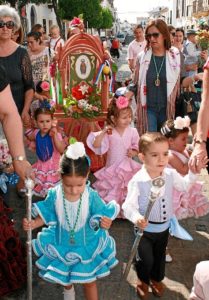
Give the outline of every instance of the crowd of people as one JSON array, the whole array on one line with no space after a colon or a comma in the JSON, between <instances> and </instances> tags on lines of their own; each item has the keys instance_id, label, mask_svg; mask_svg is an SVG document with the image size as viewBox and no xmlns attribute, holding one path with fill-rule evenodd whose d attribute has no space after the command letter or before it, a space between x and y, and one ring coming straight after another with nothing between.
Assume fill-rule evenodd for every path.
<instances>
[{"instance_id":1,"label":"crowd of people","mask_svg":"<svg viewBox=\"0 0 209 300\"><path fill-rule=\"evenodd\" d=\"M169 234L182 239L191 239L177 220L206 215L209 211L209 200L202 194L202 183L197 181L197 174L208 165L209 137L208 101L209 97L209 66L208 51L199 48L196 39L197 32L193 29L187 31L185 36L184 30L166 24L162 19L152 20L145 29L139 24L133 29L135 38L128 46L127 62L132 73L129 84L116 90L108 106L107 119L101 131L90 133L86 140L87 146L97 155L106 154L106 165L94 173L95 182L88 183L91 165L90 159L82 142L71 139L69 146L66 138L60 133L53 115L53 110L49 102L50 92L51 73L58 59L59 48L65 45L57 25L50 27L50 39L47 38L42 25L36 24L27 35L27 48L22 46L23 34L18 14L14 8L0 4L0 103L0 118L3 129L1 139L7 139L9 149L10 163L1 161L1 174L6 174L5 167L11 166L10 172L18 174L17 192L20 197L25 196L24 180L29 177L35 180L34 194L40 198L33 206L33 218L31 222L24 218L23 227L25 231L45 226L32 242L34 251L38 258L36 262L40 277L47 281L64 286L64 300L75 300L74 284L78 283L83 284L86 300L99 300L96 280L109 274L111 269L117 264L115 240L107 233L115 217L127 219L133 223L135 234L140 229L143 233L134 263L138 279L136 291L140 299L148 299L149 286L156 297L163 296L165 288L164 282L166 255ZM189 299L208 299L208 282L209 274L208 261L198 264L194 276L194 285ZM176 115L176 102L183 88L199 95L201 104L196 113L196 119L191 117L191 104L187 102L188 110L184 117ZM111 55L119 58L120 43L115 37L110 45L102 43L111 65L112 60ZM68 38L84 30L84 23L78 18L74 18L70 24ZM31 166L25 156L25 146L36 151L37 161ZM153 192L155 201L147 220L144 216ZM193 149L187 149L188 136L191 131L193 136ZM136 101L136 113L131 107ZM23 131L27 143L23 143ZM4 205L8 205L3 196ZM204 66L199 63L204 61Z\"/></svg>"}]
</instances>

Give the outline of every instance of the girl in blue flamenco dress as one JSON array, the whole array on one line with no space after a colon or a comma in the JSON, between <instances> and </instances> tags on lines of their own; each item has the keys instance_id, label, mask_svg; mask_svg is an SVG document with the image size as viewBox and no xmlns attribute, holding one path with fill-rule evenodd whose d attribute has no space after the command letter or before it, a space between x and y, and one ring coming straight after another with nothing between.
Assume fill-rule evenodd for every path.
<instances>
[{"instance_id":1,"label":"girl in blue flamenco dress","mask_svg":"<svg viewBox=\"0 0 209 300\"><path fill-rule=\"evenodd\" d=\"M24 230L33 229L45 225L49 226L41 231L32 243L35 254L39 257L36 264L39 269L39 274L44 280L64 286L64 300L75 300L75 295L73 284L80 283L84 285L84 291L87 300L98 300L98 295L96 281L99 278L109 275L110 271L117 263L115 241L109 234L107 230L119 212L119 206L114 200L107 204L101 199L96 191L91 188L87 182L90 166L90 162L88 156L86 156L84 145L80 142L76 142L68 147L61 159L60 166L61 182L55 187L50 190L45 200L38 202L33 205L33 215L35 218L30 222L26 219L23 220L23 226Z\"/></svg>"}]
</instances>

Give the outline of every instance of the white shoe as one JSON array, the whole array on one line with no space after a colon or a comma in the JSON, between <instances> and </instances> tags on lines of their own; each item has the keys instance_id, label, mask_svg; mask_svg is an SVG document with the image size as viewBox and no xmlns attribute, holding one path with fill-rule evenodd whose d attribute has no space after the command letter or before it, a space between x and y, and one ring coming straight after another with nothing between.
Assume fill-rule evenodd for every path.
<instances>
[{"instance_id":1,"label":"white shoe","mask_svg":"<svg viewBox=\"0 0 209 300\"><path fill-rule=\"evenodd\" d=\"M173 259L172 258L170 254L168 253L167 252L165 259L166 262L168 263L172 262Z\"/></svg>"},{"instance_id":2,"label":"white shoe","mask_svg":"<svg viewBox=\"0 0 209 300\"><path fill-rule=\"evenodd\" d=\"M63 291L64 299L65 300L75 300L75 292L74 287L73 285L71 289L65 289L64 287L64 293Z\"/></svg>"}]
</instances>

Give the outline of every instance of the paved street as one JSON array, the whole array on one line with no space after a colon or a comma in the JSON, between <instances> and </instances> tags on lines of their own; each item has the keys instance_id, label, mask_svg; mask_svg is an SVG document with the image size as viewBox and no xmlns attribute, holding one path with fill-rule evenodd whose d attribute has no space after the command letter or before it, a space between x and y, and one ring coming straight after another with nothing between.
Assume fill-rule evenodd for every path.
<instances>
[{"instance_id":1,"label":"paved street","mask_svg":"<svg viewBox=\"0 0 209 300\"><path fill-rule=\"evenodd\" d=\"M118 71L116 75L116 82L125 82L125 80L129 79L131 75L131 72L128 66L127 61L127 46L126 46L121 49L123 50L120 50L120 57L118 61L116 59L116 63L118 66Z\"/></svg>"},{"instance_id":2,"label":"paved street","mask_svg":"<svg viewBox=\"0 0 209 300\"><path fill-rule=\"evenodd\" d=\"M198 219L191 218L181 222L181 223L189 232L194 238L193 242L186 241L170 238L169 243L170 252L173 258L173 262L166 265L166 274L165 283L167 287L165 294L161 299L166 300L187 300L192 286L192 278L196 263L200 261L209 259L209 215ZM124 261L126 263L134 240L133 227L127 220L115 220L110 231L112 236L115 238L117 247L117 257L120 263L112 272L110 276L98 281L100 300L130 300L139 299L136 294L134 287L123 280L122 272ZM61 286L46 283L38 278L36 266L33 269L33 300L55 300L63 299ZM14 209L14 218L16 222L16 226L21 236L24 240L25 234L21 228L21 221L25 213L25 202L17 197L13 188L12 192L10 204ZM130 72L125 62L126 52L123 48L122 57L118 63L119 67L119 72L116 79L123 80L130 76ZM26 289L22 289L14 294L1 299L4 300L10 300L14 299L21 300L26 300ZM204 170L200 176L200 179L205 181L204 190L209 197L209 177ZM76 300L84 300L82 288L79 284L76 288ZM131 282L134 286L135 275L132 270L131 275ZM150 292L150 300L156 299ZM31 161L34 156L30 156Z\"/></svg>"},{"instance_id":3,"label":"paved street","mask_svg":"<svg viewBox=\"0 0 209 300\"><path fill-rule=\"evenodd\" d=\"M165 295L161 299L168 300L187 300L192 284L192 276L197 262L209 259L208 244L209 246L209 215L198 219L191 218L180 223L191 233L195 241L191 242L170 238L169 243L169 248L173 258L173 262L166 265L166 276L165 281L167 288ZM111 235L115 238L117 246L117 256L119 260L119 264L113 271L110 276L98 281L100 300L113 300L117 299L124 300L131 300L138 299L134 288L122 279L122 273L123 263L127 261L134 238L132 226L128 221L122 220L116 220L111 229ZM36 266L33 270L33 300L55 300L62 299L62 289L60 286L47 283L38 278ZM25 213L25 201L18 199L13 191L13 196L10 204L14 209L14 217L16 221L16 226L21 233L21 237L26 237L21 228L21 220ZM26 300L26 288L12 295L2 298L2 300L11 300L15 299L22 300ZM204 171L200 178L202 180L206 180L205 186L205 192L209 195L209 177ZM81 286L76 286L76 292L77 296L76 300L83 300L84 298ZM134 285L134 275L132 271L131 278ZM150 300L156 299L150 292Z\"/></svg>"}]
</instances>

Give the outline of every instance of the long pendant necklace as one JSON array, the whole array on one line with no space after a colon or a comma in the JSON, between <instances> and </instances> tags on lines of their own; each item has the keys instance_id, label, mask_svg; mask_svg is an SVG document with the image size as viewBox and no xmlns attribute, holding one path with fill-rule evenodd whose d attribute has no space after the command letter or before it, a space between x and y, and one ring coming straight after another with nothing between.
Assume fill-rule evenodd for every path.
<instances>
[{"instance_id":1,"label":"long pendant necklace","mask_svg":"<svg viewBox=\"0 0 209 300\"><path fill-rule=\"evenodd\" d=\"M155 67L156 73L156 75L155 86L159 87L160 85L160 78L159 80L160 73L162 69L164 63L165 57L166 56L164 56L161 64L159 69L158 71L157 65L155 60L155 56L153 54L153 59Z\"/></svg>"},{"instance_id":2,"label":"long pendant necklace","mask_svg":"<svg viewBox=\"0 0 209 300\"><path fill-rule=\"evenodd\" d=\"M73 226L71 226L69 216L67 211L66 204L65 196L63 186L62 187L62 192L63 204L65 216L69 229L70 237L70 244L75 244L75 229L77 225L81 209L82 197L82 193L80 196L77 212L75 222Z\"/></svg>"}]
</instances>

